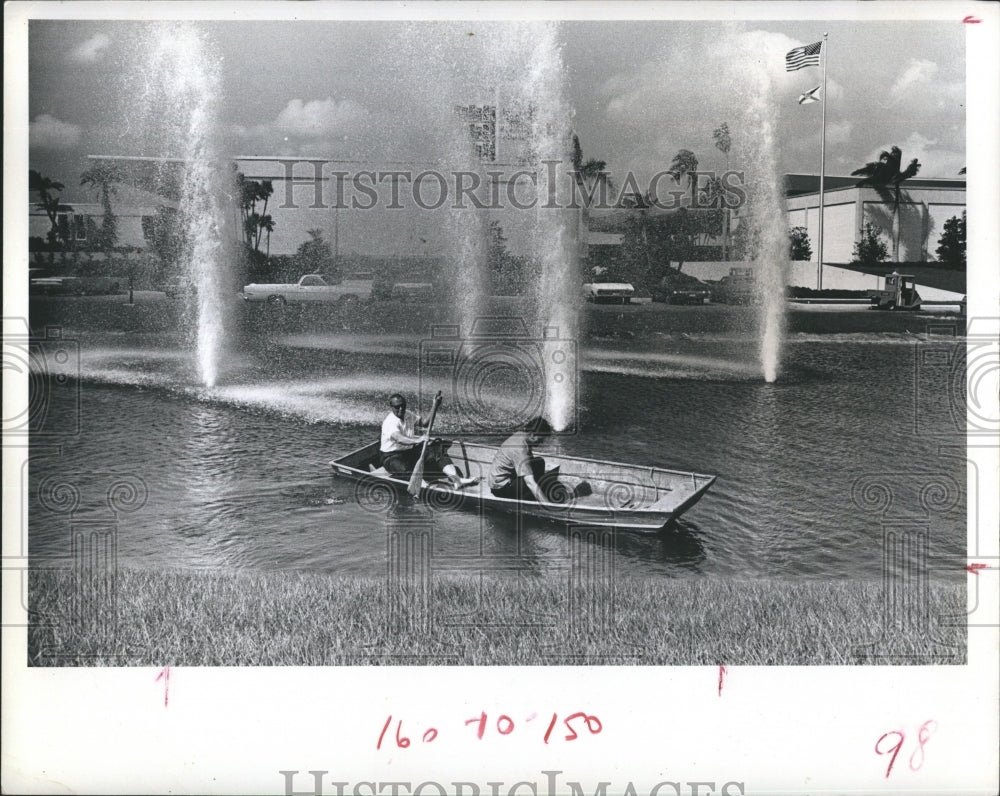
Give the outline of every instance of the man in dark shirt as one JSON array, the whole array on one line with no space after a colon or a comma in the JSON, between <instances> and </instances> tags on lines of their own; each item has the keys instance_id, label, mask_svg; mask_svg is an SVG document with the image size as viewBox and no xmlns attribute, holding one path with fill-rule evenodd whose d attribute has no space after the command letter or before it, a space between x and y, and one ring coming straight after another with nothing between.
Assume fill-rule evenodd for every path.
<instances>
[{"instance_id":1,"label":"man in dark shirt","mask_svg":"<svg viewBox=\"0 0 1000 796\"><path fill-rule=\"evenodd\" d=\"M501 445L494 457L490 471L488 483L493 494L498 497L526 500L534 499L540 502L545 502L547 498L537 483L544 470L544 462L534 456L533 447L543 444L552 433L550 424L542 417L536 417L529 421L519 430L506 439Z\"/></svg>"}]
</instances>

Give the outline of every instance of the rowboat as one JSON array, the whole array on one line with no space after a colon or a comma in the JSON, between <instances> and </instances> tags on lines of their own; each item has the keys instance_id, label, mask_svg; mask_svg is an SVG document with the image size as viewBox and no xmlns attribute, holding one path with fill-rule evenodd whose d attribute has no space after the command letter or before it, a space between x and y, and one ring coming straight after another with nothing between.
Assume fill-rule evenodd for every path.
<instances>
[{"instance_id":1,"label":"rowboat","mask_svg":"<svg viewBox=\"0 0 1000 796\"><path fill-rule=\"evenodd\" d=\"M448 455L462 472L481 479L479 483L462 488L453 488L446 479L434 480L430 474L418 497L433 508L472 508L538 517L576 525L609 527L655 533L680 516L699 500L716 480L716 476L545 453L545 474L539 482L548 500L541 501L504 498L493 495L486 481L497 447L465 441L453 441L447 449ZM358 479L357 499L367 508L385 508L395 504L398 495L405 492L409 482L393 477L379 465L379 443L375 442L330 462L335 474Z\"/></svg>"}]
</instances>

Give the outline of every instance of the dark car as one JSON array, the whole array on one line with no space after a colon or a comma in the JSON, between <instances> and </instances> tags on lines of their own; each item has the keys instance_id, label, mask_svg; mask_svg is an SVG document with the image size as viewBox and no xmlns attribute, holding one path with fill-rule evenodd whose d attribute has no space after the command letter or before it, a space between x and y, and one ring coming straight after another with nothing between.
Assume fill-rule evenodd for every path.
<instances>
[{"instance_id":1,"label":"dark car","mask_svg":"<svg viewBox=\"0 0 1000 796\"><path fill-rule=\"evenodd\" d=\"M659 302L670 304L701 304L708 303L711 299L711 290L694 288L685 289L679 288L675 289L663 288L659 288L653 291L653 300Z\"/></svg>"},{"instance_id":2,"label":"dark car","mask_svg":"<svg viewBox=\"0 0 1000 796\"><path fill-rule=\"evenodd\" d=\"M704 304L712 299L712 293L709 285L690 275L672 271L666 274L652 290L653 301L671 304Z\"/></svg>"}]
</instances>

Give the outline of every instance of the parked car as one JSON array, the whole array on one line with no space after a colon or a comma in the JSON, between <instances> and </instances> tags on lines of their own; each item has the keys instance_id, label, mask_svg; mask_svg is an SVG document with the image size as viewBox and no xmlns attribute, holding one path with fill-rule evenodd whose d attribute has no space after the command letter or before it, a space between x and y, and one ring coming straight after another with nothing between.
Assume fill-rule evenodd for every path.
<instances>
[{"instance_id":1,"label":"parked car","mask_svg":"<svg viewBox=\"0 0 1000 796\"><path fill-rule=\"evenodd\" d=\"M405 302L412 301L428 301L433 299L435 290L434 285L428 282L397 282L392 286L391 293L391 299Z\"/></svg>"},{"instance_id":2,"label":"parked car","mask_svg":"<svg viewBox=\"0 0 1000 796\"><path fill-rule=\"evenodd\" d=\"M366 301L371 300L373 296L374 277L370 274L353 274L336 283L320 273L303 275L296 284L248 284L243 289L243 298L249 302L265 302L272 305L283 305L289 303L333 302Z\"/></svg>"},{"instance_id":3,"label":"parked car","mask_svg":"<svg viewBox=\"0 0 1000 796\"><path fill-rule=\"evenodd\" d=\"M712 300L719 303L738 304L749 304L755 302L758 298L756 282L752 268L744 267L732 267L729 274L721 279L712 290Z\"/></svg>"},{"instance_id":4,"label":"parked car","mask_svg":"<svg viewBox=\"0 0 1000 796\"><path fill-rule=\"evenodd\" d=\"M121 292L121 283L116 277L92 276L38 276L29 278L29 292L41 295L98 295L117 294Z\"/></svg>"},{"instance_id":5,"label":"parked car","mask_svg":"<svg viewBox=\"0 0 1000 796\"><path fill-rule=\"evenodd\" d=\"M666 274L652 290L653 301L671 304L702 304L710 302L712 297L710 286L691 275L672 271Z\"/></svg>"},{"instance_id":6,"label":"parked car","mask_svg":"<svg viewBox=\"0 0 1000 796\"><path fill-rule=\"evenodd\" d=\"M586 301L597 303L606 303L629 304L631 298L635 292L635 288L629 283L598 282L594 283L584 283L583 292Z\"/></svg>"},{"instance_id":7,"label":"parked car","mask_svg":"<svg viewBox=\"0 0 1000 796\"><path fill-rule=\"evenodd\" d=\"M711 291L707 288L702 289L696 288L679 288L673 289L660 287L653 291L653 300L659 302L670 304L704 304L711 302Z\"/></svg>"}]
</instances>

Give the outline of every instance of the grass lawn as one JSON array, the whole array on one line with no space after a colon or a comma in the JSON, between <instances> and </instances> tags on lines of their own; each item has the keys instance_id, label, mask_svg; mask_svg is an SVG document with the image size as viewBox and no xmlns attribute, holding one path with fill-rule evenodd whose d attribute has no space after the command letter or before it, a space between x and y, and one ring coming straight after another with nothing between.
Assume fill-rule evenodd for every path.
<instances>
[{"instance_id":1,"label":"grass lawn","mask_svg":"<svg viewBox=\"0 0 1000 796\"><path fill-rule=\"evenodd\" d=\"M616 579L612 593L583 593L562 576L521 576L435 575L433 583L388 586L386 579L278 572L169 571L120 569L95 604L113 607L94 613L94 582L79 583L71 570L38 570L30 574L29 665L230 666L446 664L477 665L600 664L670 665L959 664L966 662L965 584L930 584L926 627L892 626L883 620L882 584L857 581L816 581Z\"/></svg>"}]
</instances>

